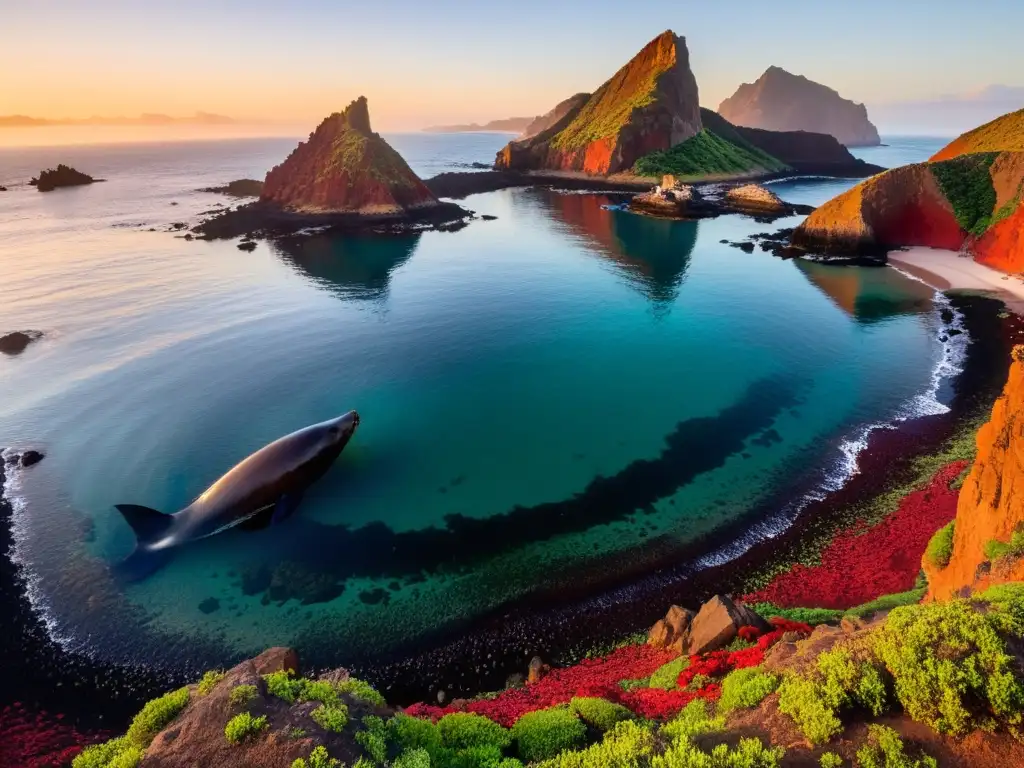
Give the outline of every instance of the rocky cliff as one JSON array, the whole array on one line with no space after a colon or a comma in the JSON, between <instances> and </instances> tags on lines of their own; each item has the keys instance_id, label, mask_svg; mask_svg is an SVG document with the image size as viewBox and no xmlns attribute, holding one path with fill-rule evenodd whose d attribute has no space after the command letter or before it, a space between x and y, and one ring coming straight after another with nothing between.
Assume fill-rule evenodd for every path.
<instances>
[{"instance_id":1,"label":"rocky cliff","mask_svg":"<svg viewBox=\"0 0 1024 768\"><path fill-rule=\"evenodd\" d=\"M928 579L930 599L943 600L1010 581L1024 581L1024 454L1020 451L1024 443L1024 345L1013 349L1013 360L1003 393L994 405L990 420L977 433L977 458L961 489L956 516L951 529L946 529L936 536L946 536L948 542L944 547L939 540L931 546L922 563Z\"/></svg>"},{"instance_id":2,"label":"rocky cliff","mask_svg":"<svg viewBox=\"0 0 1024 768\"><path fill-rule=\"evenodd\" d=\"M523 130L519 140L528 139L549 129L564 119L566 115L571 113L575 115L592 96L588 93L578 93L560 102L548 112L533 119Z\"/></svg>"},{"instance_id":3,"label":"rocky cliff","mask_svg":"<svg viewBox=\"0 0 1024 768\"><path fill-rule=\"evenodd\" d=\"M880 144L878 132L869 119L864 105L843 98L831 88L773 66L768 69L754 84L742 84L735 94L721 103L718 112L729 121L739 126L776 131L806 131L831 135L846 146L874 146Z\"/></svg>"},{"instance_id":4,"label":"rocky cliff","mask_svg":"<svg viewBox=\"0 0 1024 768\"><path fill-rule=\"evenodd\" d=\"M1013 273L1024 270L1024 179L1024 152L1013 150L1024 141L1024 113L1014 113L999 121L962 136L935 156L943 159L897 168L869 179L818 208L794 233L793 244L818 253L839 253L889 249L902 246L923 246L959 250L988 265ZM1001 151L969 151L979 147L1008 148Z\"/></svg>"},{"instance_id":5,"label":"rocky cliff","mask_svg":"<svg viewBox=\"0 0 1024 768\"><path fill-rule=\"evenodd\" d=\"M401 156L371 129L366 98L360 96L342 112L332 114L324 120L306 142L301 142L283 163L273 168L267 175L260 198L260 203L273 205L288 211L312 214L333 213L392 214L437 206L438 200L409 167Z\"/></svg>"},{"instance_id":6,"label":"rocky cliff","mask_svg":"<svg viewBox=\"0 0 1024 768\"><path fill-rule=\"evenodd\" d=\"M702 129L697 84L691 69L685 39L668 30L653 40L577 109L569 108L564 117L546 130L529 139L510 143L496 156L497 169L576 171L604 175L629 170L641 156L657 150L665 150L699 133Z\"/></svg>"}]
</instances>

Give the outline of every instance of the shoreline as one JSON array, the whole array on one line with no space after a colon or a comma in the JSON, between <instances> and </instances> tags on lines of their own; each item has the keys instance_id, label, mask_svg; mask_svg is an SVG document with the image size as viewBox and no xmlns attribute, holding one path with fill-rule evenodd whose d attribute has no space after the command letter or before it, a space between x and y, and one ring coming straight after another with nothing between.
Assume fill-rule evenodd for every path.
<instances>
[{"instance_id":1,"label":"shoreline","mask_svg":"<svg viewBox=\"0 0 1024 768\"><path fill-rule=\"evenodd\" d=\"M565 664L594 648L612 643L660 618L669 603L691 605L715 593L745 594L762 575L796 562L813 541L828 538L843 527L842 511L860 500L881 495L894 486L917 457L935 451L980 408L987 409L1002 386L1009 363L1010 326L999 314L1002 305L990 298L958 298L973 345L954 384L954 408L948 413L909 419L894 429L874 429L858 457L859 472L822 499L811 501L784 531L755 543L734 559L696 571L693 565L738 541L742 533L778 509L780 501L794 502L810 489L808 473L792 481L733 525L684 547L664 547L638 571L627 556L601 564L621 569L603 586L571 582L518 600L456 626L449 627L383 658L348 665L371 679L397 701L425 700L442 686L451 696L501 688L508 673L521 670L530 654L540 653L546 661ZM5 704L14 698L51 711L69 712L71 722L116 723L132 714L142 700L167 688L170 676L164 671L99 662L63 650L47 636L40 617L31 610L15 566L7 556L0 565L0 594L7 605L12 627L0 644L0 651L21 661L5 694ZM0 497L0 550L11 546L11 505ZM104 686L86 693L77 687L87 680L104 680ZM831 520L835 524L826 537L821 524Z\"/></svg>"},{"instance_id":2,"label":"shoreline","mask_svg":"<svg viewBox=\"0 0 1024 768\"><path fill-rule=\"evenodd\" d=\"M961 256L958 252L918 246L888 253L889 264L913 276L937 290L955 292L982 292L991 294L1005 303L1008 309L1019 314L1024 314L1024 283L1013 276L977 262L968 256Z\"/></svg>"}]
</instances>

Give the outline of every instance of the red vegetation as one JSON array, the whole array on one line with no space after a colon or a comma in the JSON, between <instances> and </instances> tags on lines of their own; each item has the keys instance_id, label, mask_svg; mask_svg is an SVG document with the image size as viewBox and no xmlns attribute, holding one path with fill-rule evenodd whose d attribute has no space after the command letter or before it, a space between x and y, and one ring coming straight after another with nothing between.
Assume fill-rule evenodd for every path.
<instances>
[{"instance_id":1,"label":"red vegetation","mask_svg":"<svg viewBox=\"0 0 1024 768\"><path fill-rule=\"evenodd\" d=\"M64 716L60 714L52 715L44 711L30 712L19 703L15 703L0 710L0 768L59 768L70 765L71 761L86 746L109 738L109 734L84 733L72 726L62 722Z\"/></svg>"},{"instance_id":2,"label":"red vegetation","mask_svg":"<svg viewBox=\"0 0 1024 768\"><path fill-rule=\"evenodd\" d=\"M721 693L719 681L706 682L698 691L685 690L698 675L719 679L732 670L761 665L766 650L779 641L784 633L791 631L807 634L812 630L807 625L776 618L771 620L775 630L760 636L754 627L744 627L743 640L757 643L751 647L735 651L722 650L690 658L690 665L678 676L678 690L668 691L657 688L642 688L626 691L618 684L622 681L648 678L660 666L678 657L673 652L644 645L626 646L603 658L585 660L574 666L553 670L538 682L506 690L493 698L469 702L464 709L418 704L408 707L404 712L411 716L434 720L454 711L467 711L482 715L509 728L524 714L568 702L574 697L598 697L622 704L642 717L665 720L673 716L694 699L717 700Z\"/></svg>"},{"instance_id":3,"label":"red vegetation","mask_svg":"<svg viewBox=\"0 0 1024 768\"><path fill-rule=\"evenodd\" d=\"M965 460L948 464L936 474L927 487L904 496L897 511L875 526L867 528L860 523L835 538L822 553L820 565L812 567L796 564L788 571L778 576L766 587L743 598L747 602L770 602L781 607L815 607L835 609L852 608L887 594L903 592L912 589L921 567L921 558L932 535L955 517L959 492L950 488L950 484L968 464Z\"/></svg>"}]
</instances>

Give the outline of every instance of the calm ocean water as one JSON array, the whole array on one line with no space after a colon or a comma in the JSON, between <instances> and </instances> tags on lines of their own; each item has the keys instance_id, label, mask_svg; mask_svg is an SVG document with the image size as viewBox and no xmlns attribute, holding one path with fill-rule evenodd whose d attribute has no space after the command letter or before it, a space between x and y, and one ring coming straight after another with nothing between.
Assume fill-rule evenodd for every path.
<instances>
[{"instance_id":1,"label":"calm ocean water","mask_svg":"<svg viewBox=\"0 0 1024 768\"><path fill-rule=\"evenodd\" d=\"M188 242L163 230L227 200L195 190L245 176L261 176L291 149L287 139L0 150L0 274L0 330L41 329L47 337L16 358L0 358L0 445L41 447L47 460L16 477L8 491L17 506L16 555L25 568L34 601L63 643L111 659L186 661L199 652L224 658L290 643L327 664L369 657L500 607L506 601L569 584L598 593L624 559L638 572L655 551L663 553L735 520L784 482L839 483L854 466L856 444L867 426L941 406L933 397L944 350L932 291L890 269L838 268L741 252L722 243L766 228L742 216L695 223L658 221L604 208L613 198L535 189L476 195L465 205L498 218L457 232L386 238L318 237L299 243L263 243L247 254L228 242ZM111 505L129 502L175 512L240 459L276 437L352 408L360 410L363 425L337 464L307 495L299 515L269 532L224 534L181 551L167 567L140 584L116 585L104 566L131 550L131 533ZM387 137L423 177L491 159L506 135L421 135ZM108 182L42 195L23 183L41 167L67 162ZM944 142L903 138L856 154L885 165L923 160ZM794 180L774 185L787 200L819 203L854 183L846 180ZM752 535L777 529L785 519L768 519Z\"/></svg>"}]
</instances>

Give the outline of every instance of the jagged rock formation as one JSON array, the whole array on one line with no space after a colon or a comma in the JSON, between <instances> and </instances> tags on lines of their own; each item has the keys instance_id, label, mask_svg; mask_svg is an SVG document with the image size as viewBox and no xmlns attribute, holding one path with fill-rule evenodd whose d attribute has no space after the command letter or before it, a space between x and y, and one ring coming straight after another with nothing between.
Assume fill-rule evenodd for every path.
<instances>
[{"instance_id":1,"label":"jagged rock formation","mask_svg":"<svg viewBox=\"0 0 1024 768\"><path fill-rule=\"evenodd\" d=\"M335 213L394 214L438 205L438 200L409 167L401 156L377 134L372 132L366 98L361 96L340 113L335 113L324 120L306 142L302 142L283 163L273 168L267 175L259 202L272 204L286 210L301 213Z\"/></svg>"},{"instance_id":2,"label":"jagged rock formation","mask_svg":"<svg viewBox=\"0 0 1024 768\"><path fill-rule=\"evenodd\" d=\"M576 108L569 107L565 115L546 130L529 139L510 143L497 155L497 169L577 171L605 175L629 170L640 157L653 151L668 149L699 133L702 129L697 84L689 65L689 54L684 39L668 30L653 40L588 99Z\"/></svg>"},{"instance_id":3,"label":"jagged rock formation","mask_svg":"<svg viewBox=\"0 0 1024 768\"><path fill-rule=\"evenodd\" d=\"M735 603L726 596L717 595L704 603L696 614L678 606L671 606L664 619L658 621L648 633L648 644L655 647L669 649L685 655L701 654L721 649L730 644L738 635L740 628L747 626L755 628L759 633L771 630L771 625L747 606Z\"/></svg>"},{"instance_id":4,"label":"jagged rock formation","mask_svg":"<svg viewBox=\"0 0 1024 768\"><path fill-rule=\"evenodd\" d=\"M798 75L794 75L778 67L772 66L753 84L743 83L735 93L720 104L718 112L729 121L739 126L777 131L806 131L831 135L846 146L874 146L881 143L876 127L869 121L865 106L842 98L835 90Z\"/></svg>"},{"instance_id":5,"label":"jagged rock formation","mask_svg":"<svg viewBox=\"0 0 1024 768\"><path fill-rule=\"evenodd\" d=\"M56 168L42 171L38 176L31 179L29 184L36 187L38 191L43 192L53 191L58 188L91 184L98 180L92 177L64 164L59 164Z\"/></svg>"},{"instance_id":6,"label":"jagged rock formation","mask_svg":"<svg viewBox=\"0 0 1024 768\"><path fill-rule=\"evenodd\" d=\"M782 214L786 212L788 208L787 204L777 195L760 184L747 184L729 189L725 196L727 201L737 207L755 211L763 211L767 213Z\"/></svg>"},{"instance_id":7,"label":"jagged rock formation","mask_svg":"<svg viewBox=\"0 0 1024 768\"><path fill-rule=\"evenodd\" d=\"M1024 581L1024 457L1019 449L1024 443L1024 345L1013 349L1013 360L1003 393L994 405L990 420L977 433L977 458L961 489L953 530L952 547L947 564L933 562L926 554L923 564L928 580L930 599L943 600L1008 581Z\"/></svg>"},{"instance_id":8,"label":"jagged rock formation","mask_svg":"<svg viewBox=\"0 0 1024 768\"><path fill-rule=\"evenodd\" d=\"M552 109L546 113L533 119L522 131L519 140L530 138L550 128L558 123L568 114L578 112L592 95L588 93L578 93L560 102Z\"/></svg>"}]
</instances>

